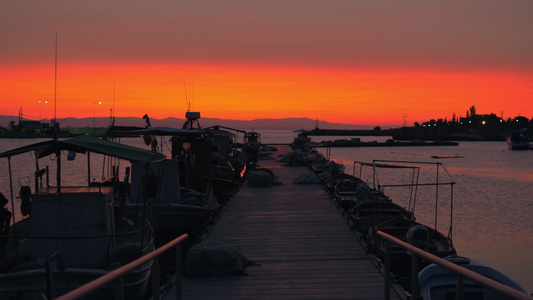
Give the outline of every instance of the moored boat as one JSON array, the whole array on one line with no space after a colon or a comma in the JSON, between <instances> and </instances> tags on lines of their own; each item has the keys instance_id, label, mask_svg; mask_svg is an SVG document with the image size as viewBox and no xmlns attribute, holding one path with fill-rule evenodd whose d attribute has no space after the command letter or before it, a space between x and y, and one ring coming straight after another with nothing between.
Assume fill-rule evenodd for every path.
<instances>
[{"instance_id":1,"label":"moored boat","mask_svg":"<svg viewBox=\"0 0 533 300\"><path fill-rule=\"evenodd\" d=\"M0 138L55 138L53 137L62 138L66 138L70 136L69 130L60 130L59 126L59 122L53 119L49 122L45 122L41 120L36 121L23 118L22 108L20 108L19 113L18 119L18 123L16 125L14 121L10 121L8 128L0 127Z\"/></svg>"},{"instance_id":2,"label":"moored boat","mask_svg":"<svg viewBox=\"0 0 533 300\"><path fill-rule=\"evenodd\" d=\"M162 159L161 155L137 148L101 140L90 136L81 136L63 141L53 140L39 143L0 153L0 157L7 157L9 162L12 156L33 152L37 158L51 157L56 163L56 185L51 187L46 169L39 169L37 162L35 175L35 189L32 193L30 186L23 186L20 192L24 218L15 223L15 213L4 244L4 257L1 263L0 280L0 298L35 299L40 295L46 295L47 298L56 297L97 278L153 250L153 231L150 223L141 215L124 213L115 205L119 195L118 188L98 185L87 186L63 185L61 179L62 151L69 151L68 159L72 161L77 153L98 153L126 160L147 164ZM134 270L124 278L124 294L129 299L139 299L147 290L152 263L151 261ZM112 285L95 295L102 298L112 298L115 292L116 285Z\"/></svg>"},{"instance_id":3,"label":"moored boat","mask_svg":"<svg viewBox=\"0 0 533 300\"><path fill-rule=\"evenodd\" d=\"M254 131L250 131L244 135L243 140L242 151L246 158L246 163L255 163L257 160L262 146L261 141L261 137L260 133Z\"/></svg>"},{"instance_id":4,"label":"moored boat","mask_svg":"<svg viewBox=\"0 0 533 300\"><path fill-rule=\"evenodd\" d=\"M344 182L337 183L335 187L334 191L331 195L332 199L343 208L343 210L349 213L351 209L360 204L367 202L391 202L390 198L389 198L384 194L380 191L375 189L371 189L367 184L362 181L345 180Z\"/></svg>"},{"instance_id":5,"label":"moored boat","mask_svg":"<svg viewBox=\"0 0 533 300\"><path fill-rule=\"evenodd\" d=\"M428 252L440 257L444 257L456 253L452 242L453 200L453 187L455 183L448 172L440 162L435 162L375 160L371 163L354 162L354 173L356 164L360 164L362 174L362 166L372 166L373 187L382 192L384 188L409 188L409 199L401 202L407 204L407 208L387 206L373 208L369 206L363 213L370 216L374 215L374 218L354 218L352 222L359 222L359 230L366 234L365 238L368 245L368 250L374 253L383 260L386 249L386 243L376 232L381 231L403 241L408 242ZM435 187L435 214L433 227L415 221L415 209L419 187L431 187ZM439 187L443 185L450 185L450 223L448 235L444 235L437 228L438 221ZM392 272L399 276L408 276L411 266L409 253L398 245L390 245L391 264ZM390 172L388 173L389 177L396 177L395 183L387 184L381 181L377 170L384 169L410 170L410 176L405 178L409 182L404 183ZM439 169L444 169L448 175L450 182L445 182L439 178ZM419 182L421 172L428 179L435 180L432 182ZM436 177L430 176L432 171L436 171ZM432 170L433 166L437 169Z\"/></svg>"},{"instance_id":6,"label":"moored boat","mask_svg":"<svg viewBox=\"0 0 533 300\"><path fill-rule=\"evenodd\" d=\"M420 294L423 299L436 300L441 300L452 299L455 297L457 281L457 275L440 266L434 264L430 264L419 272L418 277L420 288ZM509 277L494 269L486 265L472 259L455 255L452 255L444 258L444 259L496 281L529 295L529 292ZM463 291L465 299L476 299L491 300L502 299L502 296L497 293L469 280L464 279L463 285L464 291Z\"/></svg>"},{"instance_id":7,"label":"moored boat","mask_svg":"<svg viewBox=\"0 0 533 300\"><path fill-rule=\"evenodd\" d=\"M149 123L149 117L145 116L147 123L146 128L124 127L111 128L106 137L112 139L126 137L142 137L147 141L146 145L152 147L154 140L161 139L161 146L166 142L162 139L168 139L171 144L171 158L163 160L147 169L138 164L133 164L131 171L131 185L136 187L151 186L150 198L152 205L147 206L148 214L151 218L156 234L156 245L161 245L183 233L187 233L192 236L201 233L208 223L217 212L220 205L228 201L238 187L244 168L243 158L234 151L233 142L234 134L226 130L221 126L202 128L199 122L200 112L186 112L186 121L181 128L159 127L152 127ZM135 211L142 207L141 194L132 188L130 194L122 205L126 211ZM154 151L161 151L160 147L154 147Z\"/></svg>"},{"instance_id":8,"label":"moored boat","mask_svg":"<svg viewBox=\"0 0 533 300\"><path fill-rule=\"evenodd\" d=\"M384 241L375 234L379 231L384 232L392 236L405 242L408 242L408 234L409 230L416 226L423 226L427 231L428 240L427 251L439 257L445 257L455 253L455 249L450 238L441 233L435 229L410 219L403 217L396 218L386 221L369 229L367 240L370 246L370 249L382 258L385 251ZM407 251L400 247L392 245L391 248L391 255L393 260L403 260L407 255Z\"/></svg>"},{"instance_id":9,"label":"moored boat","mask_svg":"<svg viewBox=\"0 0 533 300\"><path fill-rule=\"evenodd\" d=\"M414 214L399 205L394 203L391 201L370 201L358 204L351 208L348 213L348 219L351 226L360 233L365 236L370 228L379 226L381 224L390 220L397 219L404 219L413 220L415 219Z\"/></svg>"}]
</instances>

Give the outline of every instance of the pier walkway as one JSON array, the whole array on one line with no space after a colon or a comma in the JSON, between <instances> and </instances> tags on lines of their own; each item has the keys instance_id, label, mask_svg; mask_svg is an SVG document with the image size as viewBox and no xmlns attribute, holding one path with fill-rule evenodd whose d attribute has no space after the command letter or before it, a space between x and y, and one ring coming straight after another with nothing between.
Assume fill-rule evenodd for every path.
<instances>
[{"instance_id":1,"label":"pier walkway","mask_svg":"<svg viewBox=\"0 0 533 300\"><path fill-rule=\"evenodd\" d=\"M260 161L258 165L272 170L282 184L264 188L252 188L245 185L230 203L206 240L241 247L243 256L259 264L247 268L248 276L236 276L183 278L183 299L384 299L384 278L372 262L338 210L318 185L303 185L293 184L293 180L309 170L303 167L287 167L276 161ZM392 299L400 299L395 292L391 291ZM176 299L175 296L166 295L165 299Z\"/></svg>"}]
</instances>

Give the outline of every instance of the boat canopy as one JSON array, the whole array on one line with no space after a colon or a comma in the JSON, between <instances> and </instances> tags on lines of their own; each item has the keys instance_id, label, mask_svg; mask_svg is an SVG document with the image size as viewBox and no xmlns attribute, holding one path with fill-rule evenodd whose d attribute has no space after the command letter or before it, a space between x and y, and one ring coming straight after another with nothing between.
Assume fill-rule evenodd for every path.
<instances>
[{"instance_id":1,"label":"boat canopy","mask_svg":"<svg viewBox=\"0 0 533 300\"><path fill-rule=\"evenodd\" d=\"M166 157L162 154L135 147L104 140L91 136L84 135L60 141L58 140L52 140L29 145L25 146L1 153L0 152L0 157L9 157L33 151L35 151L38 158L41 158L52 154L62 150L73 151L79 153L93 152L136 162L148 162L161 160Z\"/></svg>"},{"instance_id":2,"label":"boat canopy","mask_svg":"<svg viewBox=\"0 0 533 300\"><path fill-rule=\"evenodd\" d=\"M201 130L195 130L183 129L168 127L151 127L147 128L128 130L111 130L111 136L116 137L136 137L144 135L165 136L181 135L182 136L199 136L206 133Z\"/></svg>"},{"instance_id":3,"label":"boat canopy","mask_svg":"<svg viewBox=\"0 0 533 300\"><path fill-rule=\"evenodd\" d=\"M257 132L251 131L252 132L247 132L246 135L249 136L260 136L261 134Z\"/></svg>"},{"instance_id":4,"label":"boat canopy","mask_svg":"<svg viewBox=\"0 0 533 300\"><path fill-rule=\"evenodd\" d=\"M192 129L183 129L168 127L155 127L135 129L117 130L110 130L110 137L136 137L145 135L160 136L186 136L195 137L212 134L213 135L222 135L230 137L236 136L233 133L218 129L222 126L213 126L208 128L191 130ZM231 130L237 130L236 128Z\"/></svg>"},{"instance_id":5,"label":"boat canopy","mask_svg":"<svg viewBox=\"0 0 533 300\"><path fill-rule=\"evenodd\" d=\"M246 131L229 127L220 125L214 125L203 129L208 130L215 130L217 131L221 129L225 129L238 132L245 134L246 132Z\"/></svg>"}]
</instances>

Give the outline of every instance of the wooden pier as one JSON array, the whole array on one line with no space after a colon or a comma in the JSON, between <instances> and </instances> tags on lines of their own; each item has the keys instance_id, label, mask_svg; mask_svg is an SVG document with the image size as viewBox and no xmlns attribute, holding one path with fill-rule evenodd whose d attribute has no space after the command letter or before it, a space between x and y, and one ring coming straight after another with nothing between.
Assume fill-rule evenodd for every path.
<instances>
[{"instance_id":1,"label":"wooden pier","mask_svg":"<svg viewBox=\"0 0 533 300\"><path fill-rule=\"evenodd\" d=\"M243 256L259 264L247 268L248 276L203 277L183 278L182 299L384 299L384 278L349 227L339 211L318 185L295 185L292 180L309 171L303 167L289 167L275 161L260 161L258 165L272 170L281 184L263 188L252 188L245 185L230 203L206 240L241 247ZM395 290L391 291L392 299L400 299ZM176 299L176 295L167 295L166 299Z\"/></svg>"}]
</instances>

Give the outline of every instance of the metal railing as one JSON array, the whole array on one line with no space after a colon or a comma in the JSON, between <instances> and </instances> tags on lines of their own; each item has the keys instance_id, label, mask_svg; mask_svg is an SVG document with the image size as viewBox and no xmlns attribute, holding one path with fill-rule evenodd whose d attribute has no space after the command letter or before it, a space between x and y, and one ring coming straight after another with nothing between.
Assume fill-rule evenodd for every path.
<instances>
[{"instance_id":1,"label":"metal railing","mask_svg":"<svg viewBox=\"0 0 533 300\"><path fill-rule=\"evenodd\" d=\"M411 279L411 299L419 299L420 293L418 282L418 259L414 258L420 258L440 266L456 274L458 278L456 288L455 300L460 300L464 299L464 293L463 278L467 279L478 284L483 287L491 290L507 298L517 299L532 300L533 297L515 289L477 273L448 261L416 247L379 230L377 235L386 240L385 267L385 299L390 300L391 274L390 242L396 244L413 254L413 259Z\"/></svg>"},{"instance_id":2,"label":"metal railing","mask_svg":"<svg viewBox=\"0 0 533 300\"><path fill-rule=\"evenodd\" d=\"M170 242L155 250L141 257L98 278L55 299L58 300L65 300L76 299L87 296L108 284L113 282L117 282L116 293L116 299L124 299L123 287L122 282L122 277L126 275L134 269L137 268L153 259L154 263L151 270L152 290L152 300L159 300L159 268L158 259L162 254L175 247L176 249L176 291L176 298L181 300L181 249L180 244L189 238L187 234L183 234Z\"/></svg>"}]
</instances>

